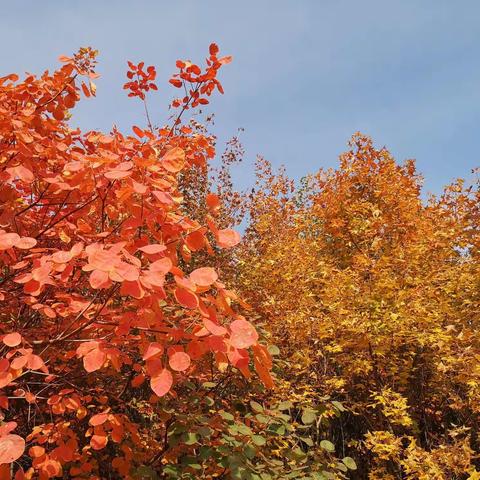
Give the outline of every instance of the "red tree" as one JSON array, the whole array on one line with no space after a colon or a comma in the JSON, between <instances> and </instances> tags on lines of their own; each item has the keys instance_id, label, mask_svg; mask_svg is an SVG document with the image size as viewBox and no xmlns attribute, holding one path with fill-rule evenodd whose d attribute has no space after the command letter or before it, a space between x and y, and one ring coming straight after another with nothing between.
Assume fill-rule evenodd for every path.
<instances>
[{"instance_id":1,"label":"red tree","mask_svg":"<svg viewBox=\"0 0 480 480\"><path fill-rule=\"evenodd\" d=\"M221 248L234 247L241 239L235 231L217 229L215 219L216 200L210 195L211 212L203 226L184 209L178 183L183 173L193 166L205 167L215 152L212 138L180 123L185 110L206 104L214 90L223 91L216 73L231 57L218 58L218 47L212 44L204 71L191 62L177 61L178 72L169 82L185 91L185 96L171 103L179 111L172 125L161 128L132 126L133 136L114 129L109 133L73 129L67 121L81 94L95 95L95 52L87 47L71 58L61 57L64 66L51 74L46 71L41 77L9 75L0 79L0 205L0 314L0 416L6 421L0 428L1 479L15 472L15 478L47 478L66 475L70 478L98 478L100 462L105 461L125 479L134 465L150 464L161 444L131 413L125 401L126 393L134 389L136 398L154 405L160 397L177 395L176 387L188 380L206 380L209 360L221 367L229 363L249 378L250 356L264 384L270 385L270 358L254 327L239 313L237 296L218 280L217 271L207 266L189 271L189 259L201 250L213 255ZM130 64L128 94L144 101L146 92L156 88L154 67Z\"/></svg>"}]
</instances>

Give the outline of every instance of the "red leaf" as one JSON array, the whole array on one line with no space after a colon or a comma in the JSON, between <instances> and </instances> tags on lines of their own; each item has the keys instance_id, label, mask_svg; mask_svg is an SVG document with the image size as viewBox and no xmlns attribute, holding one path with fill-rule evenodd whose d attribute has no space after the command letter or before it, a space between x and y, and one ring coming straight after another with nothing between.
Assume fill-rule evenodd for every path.
<instances>
[{"instance_id":1,"label":"red leaf","mask_svg":"<svg viewBox=\"0 0 480 480\"><path fill-rule=\"evenodd\" d=\"M190 309L194 309L198 307L199 303L198 297L193 293L189 291L182 288L177 287L174 292L175 297L180 305Z\"/></svg>"},{"instance_id":2,"label":"red leaf","mask_svg":"<svg viewBox=\"0 0 480 480\"><path fill-rule=\"evenodd\" d=\"M225 248L230 248L235 246L241 241L241 237L236 231L229 229L224 229L218 231L216 235L217 243L220 247Z\"/></svg>"},{"instance_id":3,"label":"red leaf","mask_svg":"<svg viewBox=\"0 0 480 480\"><path fill-rule=\"evenodd\" d=\"M16 460L22 456L25 450L25 442L23 438L18 435L12 434L8 434L0 438L0 464L7 464L12 462Z\"/></svg>"},{"instance_id":4,"label":"red leaf","mask_svg":"<svg viewBox=\"0 0 480 480\"><path fill-rule=\"evenodd\" d=\"M4 344L10 347L14 347L20 344L22 340L22 336L17 332L16 332L5 335L2 340Z\"/></svg>"},{"instance_id":5,"label":"red leaf","mask_svg":"<svg viewBox=\"0 0 480 480\"><path fill-rule=\"evenodd\" d=\"M163 346L159 343L155 342L151 342L153 343L150 343L143 355L143 360L147 360L152 357L162 354L163 350Z\"/></svg>"},{"instance_id":6,"label":"red leaf","mask_svg":"<svg viewBox=\"0 0 480 480\"><path fill-rule=\"evenodd\" d=\"M219 48L217 44L216 43L212 43L209 47L209 51L210 55L215 56L218 54L219 50Z\"/></svg>"},{"instance_id":7,"label":"red leaf","mask_svg":"<svg viewBox=\"0 0 480 480\"><path fill-rule=\"evenodd\" d=\"M93 449L96 450L100 450L104 448L107 445L108 441L108 437L105 435L98 435L94 434L90 440L90 444Z\"/></svg>"},{"instance_id":8,"label":"red leaf","mask_svg":"<svg viewBox=\"0 0 480 480\"><path fill-rule=\"evenodd\" d=\"M176 371L183 371L187 370L190 365L191 361L190 356L183 352L175 352L170 356L169 360L169 364L172 369Z\"/></svg>"},{"instance_id":9,"label":"red leaf","mask_svg":"<svg viewBox=\"0 0 480 480\"><path fill-rule=\"evenodd\" d=\"M239 319L231 323L230 328L231 331L230 342L234 347L239 348L247 348L257 343L258 339L258 334L255 329L251 323L245 320Z\"/></svg>"},{"instance_id":10,"label":"red leaf","mask_svg":"<svg viewBox=\"0 0 480 480\"><path fill-rule=\"evenodd\" d=\"M218 279L218 275L214 269L210 267L203 267L194 270L190 275L191 280L197 285L203 287L208 287L214 283Z\"/></svg>"},{"instance_id":11,"label":"red leaf","mask_svg":"<svg viewBox=\"0 0 480 480\"><path fill-rule=\"evenodd\" d=\"M140 247L138 250L148 254L155 254L166 250L168 248L164 245L156 244L151 244L143 247Z\"/></svg>"},{"instance_id":12,"label":"red leaf","mask_svg":"<svg viewBox=\"0 0 480 480\"><path fill-rule=\"evenodd\" d=\"M100 369L103 365L106 359L106 354L99 349L92 349L88 354L84 356L83 361L84 367L87 372L92 372Z\"/></svg>"},{"instance_id":13,"label":"red leaf","mask_svg":"<svg viewBox=\"0 0 480 480\"><path fill-rule=\"evenodd\" d=\"M90 418L89 423L91 426L95 426L102 425L106 421L108 417L108 413L100 413L94 415Z\"/></svg>"},{"instance_id":14,"label":"red leaf","mask_svg":"<svg viewBox=\"0 0 480 480\"><path fill-rule=\"evenodd\" d=\"M150 384L152 389L157 396L161 397L167 394L170 390L173 383L173 377L170 371L164 368L161 373L156 376L151 378Z\"/></svg>"},{"instance_id":15,"label":"red leaf","mask_svg":"<svg viewBox=\"0 0 480 480\"><path fill-rule=\"evenodd\" d=\"M185 151L178 147L174 147L167 151L167 152L161 159L161 165L168 171L172 173L176 173L183 169L185 162Z\"/></svg>"}]
</instances>

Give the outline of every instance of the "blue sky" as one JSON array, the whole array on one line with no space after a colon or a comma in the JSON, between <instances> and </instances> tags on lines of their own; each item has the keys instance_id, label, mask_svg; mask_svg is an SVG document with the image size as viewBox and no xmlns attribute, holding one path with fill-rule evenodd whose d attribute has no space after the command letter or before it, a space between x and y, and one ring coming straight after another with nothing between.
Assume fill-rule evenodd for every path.
<instances>
[{"instance_id":1,"label":"blue sky","mask_svg":"<svg viewBox=\"0 0 480 480\"><path fill-rule=\"evenodd\" d=\"M4 4L0 21L1 58L0 74L27 71L37 73L56 65L58 55L71 53L81 46L90 45L100 50L97 99L81 102L73 121L85 129L99 128L109 130L113 123L124 129L143 122L142 105L126 97L121 87L125 80L126 60L143 61L157 66L160 90L150 101L151 116L161 125L168 117L166 104L175 92L167 83L178 57L202 62L211 41L218 42L222 53L234 55L234 62L223 69L221 76L226 94L214 98L211 109L217 115L213 131L219 138L219 150L223 150L224 142L242 126L245 130L241 137L246 150L246 163L234 173L242 187L253 181L253 163L257 154L263 155L275 165L285 164L290 176L298 178L321 167L335 166L352 133L359 131L372 136L378 146L387 146L397 159L415 158L420 172L424 174L426 191L440 192L443 185L458 177L470 177L471 169L480 165L478 146L480 119L480 2L443 0L362 1L344 0L244 0L233 2L225 0L128 1L19 1Z\"/></svg>"}]
</instances>

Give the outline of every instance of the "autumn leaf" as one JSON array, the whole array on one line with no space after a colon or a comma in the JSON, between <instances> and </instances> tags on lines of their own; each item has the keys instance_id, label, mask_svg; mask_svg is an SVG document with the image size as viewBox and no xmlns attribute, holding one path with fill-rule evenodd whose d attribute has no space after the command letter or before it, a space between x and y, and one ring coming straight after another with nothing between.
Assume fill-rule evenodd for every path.
<instances>
[{"instance_id":1,"label":"autumn leaf","mask_svg":"<svg viewBox=\"0 0 480 480\"><path fill-rule=\"evenodd\" d=\"M0 464L7 464L15 461L23 455L25 448L25 440L18 435L14 434L8 434L0 437Z\"/></svg>"},{"instance_id":2,"label":"autumn leaf","mask_svg":"<svg viewBox=\"0 0 480 480\"><path fill-rule=\"evenodd\" d=\"M229 229L222 229L224 230L219 230L216 234L217 243L220 247L225 248L231 248L237 245L241 240L241 238L239 234L233 230Z\"/></svg>"},{"instance_id":3,"label":"autumn leaf","mask_svg":"<svg viewBox=\"0 0 480 480\"><path fill-rule=\"evenodd\" d=\"M151 378L150 384L151 388L157 396L161 397L166 395L170 390L172 386L173 382L173 377L170 371L164 368L157 376Z\"/></svg>"}]
</instances>

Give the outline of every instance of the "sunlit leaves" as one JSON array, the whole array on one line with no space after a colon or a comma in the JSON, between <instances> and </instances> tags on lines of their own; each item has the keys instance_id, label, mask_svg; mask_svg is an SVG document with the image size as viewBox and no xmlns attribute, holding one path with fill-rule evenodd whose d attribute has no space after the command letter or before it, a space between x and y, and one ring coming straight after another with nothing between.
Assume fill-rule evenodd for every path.
<instances>
[{"instance_id":1,"label":"sunlit leaves","mask_svg":"<svg viewBox=\"0 0 480 480\"><path fill-rule=\"evenodd\" d=\"M247 321L242 319L238 319L231 323L230 326L231 333L230 340L231 344L237 348L247 348L257 343L258 338L258 334L255 329L251 323Z\"/></svg>"},{"instance_id":2,"label":"sunlit leaves","mask_svg":"<svg viewBox=\"0 0 480 480\"><path fill-rule=\"evenodd\" d=\"M236 246L241 240L239 233L233 230L229 229L222 229L224 230L219 230L216 234L217 243L220 247L225 248L230 248Z\"/></svg>"},{"instance_id":3,"label":"sunlit leaves","mask_svg":"<svg viewBox=\"0 0 480 480\"><path fill-rule=\"evenodd\" d=\"M330 404L335 414L344 417L346 409L354 411L347 428L341 420L330 429L352 455L336 463L341 472L357 468L353 456L372 479L388 478L393 464L398 474L415 478L454 477L460 456L464 471L474 468L472 449L461 450L472 441L467 431L475 428L479 410L478 379L474 369L479 350L474 340L477 328L475 321L478 298L473 292L472 273L478 269L478 207L478 182L467 187L467 182L459 181L448 187L442 196L428 200L421 192L421 179L412 161L397 163L385 148L377 148L369 138L357 133L352 139L349 150L341 156L339 168L312 174L297 185L282 172L274 173L267 161L259 160L257 190L248 198L250 223L246 228L238 265L241 271L238 277L249 302L261 316L283 358L289 359L280 375L288 380L289 395L300 395L317 400L326 394L343 401ZM316 428L322 418L317 409L302 409L298 419L306 429ZM319 445L325 455L334 455L335 445L325 438ZM445 420L453 417L458 421L459 431ZM372 430L364 438L365 429Z\"/></svg>"},{"instance_id":4,"label":"sunlit leaves","mask_svg":"<svg viewBox=\"0 0 480 480\"><path fill-rule=\"evenodd\" d=\"M128 81L124 87L130 96L145 100L146 126L138 122L124 133L115 127L110 131L82 131L68 124L73 109L83 97L96 97L96 51L85 47L71 57L62 56L63 65L54 72L22 79L11 75L0 79L0 136L2 144L0 259L0 300L2 307L0 334L0 417L18 421L17 435L0 425L0 463L7 465L0 473L12 471L19 478L90 478L103 476L104 465L112 475L125 479L147 463L155 471L165 460L156 455L170 448L164 428L169 428L163 407L172 402L171 412L181 415L192 387L232 369L232 382L252 378L254 368L264 383L272 364L260 354L257 331L241 331L236 323L244 303L219 276L220 269L210 267L222 253L216 249L236 246L240 237L231 230L218 230L212 219L220 213L220 198L205 189L195 198L209 214L200 218L182 193L181 183L200 168L206 171L215 154L215 139L202 127L194 127L182 112L208 103L213 91L224 92L216 74L228 60L218 57L218 47L212 47L204 70L191 62L178 61L174 84L188 85L185 98L173 100L172 105L184 107L168 126L154 127L148 116L146 93L157 89L155 67L129 62ZM180 459L201 437L193 431L176 454Z\"/></svg>"},{"instance_id":5,"label":"sunlit leaves","mask_svg":"<svg viewBox=\"0 0 480 480\"><path fill-rule=\"evenodd\" d=\"M151 378L150 383L151 388L157 396L162 397L166 395L170 390L172 386L173 382L173 377L171 372L167 369L163 369L159 374Z\"/></svg>"},{"instance_id":6,"label":"sunlit leaves","mask_svg":"<svg viewBox=\"0 0 480 480\"><path fill-rule=\"evenodd\" d=\"M190 277L193 282L197 285L203 287L208 287L212 285L218 278L218 276L214 269L210 267L201 267L191 272Z\"/></svg>"},{"instance_id":7,"label":"sunlit leaves","mask_svg":"<svg viewBox=\"0 0 480 480\"><path fill-rule=\"evenodd\" d=\"M185 164L185 152L181 148L175 147L166 152L166 154L161 158L160 163L166 171L173 173L177 173L183 169Z\"/></svg>"},{"instance_id":8,"label":"sunlit leaves","mask_svg":"<svg viewBox=\"0 0 480 480\"><path fill-rule=\"evenodd\" d=\"M169 358L169 364L172 370L181 372L186 370L189 368L191 361L190 356L186 353L180 351L172 353Z\"/></svg>"},{"instance_id":9,"label":"sunlit leaves","mask_svg":"<svg viewBox=\"0 0 480 480\"><path fill-rule=\"evenodd\" d=\"M9 463L13 462L23 455L25 448L25 440L18 435L14 434L7 434L0 437L0 465Z\"/></svg>"},{"instance_id":10,"label":"sunlit leaves","mask_svg":"<svg viewBox=\"0 0 480 480\"><path fill-rule=\"evenodd\" d=\"M20 344L22 339L21 335L17 332L16 332L5 335L2 339L2 342L6 345L10 347L14 347Z\"/></svg>"}]
</instances>

